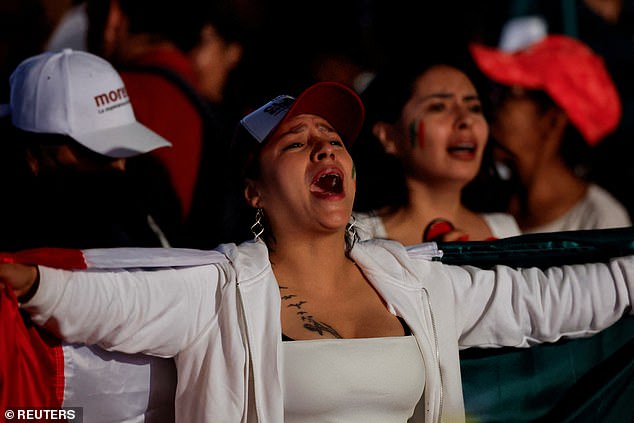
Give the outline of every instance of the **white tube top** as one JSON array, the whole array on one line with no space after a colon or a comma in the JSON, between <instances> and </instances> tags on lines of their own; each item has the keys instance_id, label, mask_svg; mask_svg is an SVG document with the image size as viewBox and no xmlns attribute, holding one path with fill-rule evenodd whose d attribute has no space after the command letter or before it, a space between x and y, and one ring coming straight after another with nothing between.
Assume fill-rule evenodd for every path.
<instances>
[{"instance_id":1,"label":"white tube top","mask_svg":"<svg viewBox=\"0 0 634 423\"><path fill-rule=\"evenodd\" d=\"M283 371L285 423L335 422L380 423L405 423L412 414L423 393L425 374L422 355L413 336L396 337L312 340L283 342Z\"/></svg>"}]
</instances>

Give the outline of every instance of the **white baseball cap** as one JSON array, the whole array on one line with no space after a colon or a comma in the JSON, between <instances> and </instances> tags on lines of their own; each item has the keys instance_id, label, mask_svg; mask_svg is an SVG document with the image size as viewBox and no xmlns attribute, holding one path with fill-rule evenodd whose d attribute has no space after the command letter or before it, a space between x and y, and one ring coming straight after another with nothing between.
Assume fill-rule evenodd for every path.
<instances>
[{"instance_id":1,"label":"white baseball cap","mask_svg":"<svg viewBox=\"0 0 634 423\"><path fill-rule=\"evenodd\" d=\"M169 142L137 121L121 77L108 61L90 53L67 49L56 53L48 52L26 59L15 69L10 78L10 98L9 111L13 125L21 130L39 133L50 133L68 135L82 145L97 153L116 158L124 158L148 152L161 147L172 146Z\"/></svg>"}]
</instances>

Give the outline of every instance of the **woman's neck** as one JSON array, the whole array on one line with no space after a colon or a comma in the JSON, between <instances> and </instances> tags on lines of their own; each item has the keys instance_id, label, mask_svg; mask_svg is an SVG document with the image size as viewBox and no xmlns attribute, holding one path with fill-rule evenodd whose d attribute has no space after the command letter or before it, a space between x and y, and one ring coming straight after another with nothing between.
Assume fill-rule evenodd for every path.
<instances>
[{"instance_id":1,"label":"woman's neck","mask_svg":"<svg viewBox=\"0 0 634 423\"><path fill-rule=\"evenodd\" d=\"M521 229L529 229L549 223L566 214L587 193L588 182L579 177L564 163L559 160L546 165L541 165L531 172L521 175L523 187L523 191L516 193L511 202L511 212L516 218Z\"/></svg>"},{"instance_id":2,"label":"woman's neck","mask_svg":"<svg viewBox=\"0 0 634 423\"><path fill-rule=\"evenodd\" d=\"M409 203L405 206L387 215L383 219L389 238L397 240L405 245L409 245L422 242L422 235L428 223L437 218L443 218L459 226L461 221L465 221L465 216L473 214L464 207L461 202L461 184L446 184L442 186L432 186L414 181L408 181Z\"/></svg>"},{"instance_id":3,"label":"woman's neck","mask_svg":"<svg viewBox=\"0 0 634 423\"><path fill-rule=\"evenodd\" d=\"M359 338L394 336L403 336L403 328L396 317L389 311L385 303L357 265L344 254L344 233L337 233L330 236L324 235L308 240L295 236L287 242L280 238L270 253L273 271L280 288L282 333L294 339Z\"/></svg>"},{"instance_id":4,"label":"woman's neck","mask_svg":"<svg viewBox=\"0 0 634 423\"><path fill-rule=\"evenodd\" d=\"M345 254L345 238L343 233L333 233L335 234L307 236L301 239L295 235L286 239L282 237L277 238L275 243L271 246L269 255L274 273L281 285L291 281L294 285L299 284L310 286L318 282L321 290L335 289L340 285L342 277L355 265ZM318 268L318 273L314 270Z\"/></svg>"},{"instance_id":5,"label":"woman's neck","mask_svg":"<svg viewBox=\"0 0 634 423\"><path fill-rule=\"evenodd\" d=\"M449 220L456 219L464 208L461 202L461 192L464 184L454 182L434 185L422 183L415 180L408 180L409 203L406 209L413 215L431 220L437 217L442 217Z\"/></svg>"}]
</instances>

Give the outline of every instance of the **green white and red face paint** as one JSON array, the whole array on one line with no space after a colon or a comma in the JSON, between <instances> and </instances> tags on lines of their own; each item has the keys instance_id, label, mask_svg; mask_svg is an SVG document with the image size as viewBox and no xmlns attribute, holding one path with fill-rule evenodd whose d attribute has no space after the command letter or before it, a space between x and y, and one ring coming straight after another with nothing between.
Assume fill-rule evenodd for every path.
<instances>
[{"instance_id":1,"label":"green white and red face paint","mask_svg":"<svg viewBox=\"0 0 634 423\"><path fill-rule=\"evenodd\" d=\"M410 143L413 149L417 146L421 149L425 148L424 147L425 141L425 127L424 123L421 119L420 121L414 121L410 123L409 127L409 131Z\"/></svg>"}]
</instances>

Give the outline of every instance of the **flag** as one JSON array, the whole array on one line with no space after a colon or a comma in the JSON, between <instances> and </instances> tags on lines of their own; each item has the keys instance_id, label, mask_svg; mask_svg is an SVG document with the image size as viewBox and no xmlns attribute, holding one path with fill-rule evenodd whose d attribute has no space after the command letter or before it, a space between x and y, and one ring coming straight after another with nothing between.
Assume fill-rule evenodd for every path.
<instances>
[{"instance_id":1,"label":"flag","mask_svg":"<svg viewBox=\"0 0 634 423\"><path fill-rule=\"evenodd\" d=\"M83 422L134 422L165 423L174 422L174 399L177 381L174 360L139 354L127 354L106 351L98 347L64 343L43 329L32 324L28 316L20 311L17 300L11 289L5 287L0 293L0 411L21 408L43 408L82 407ZM12 253L0 253L0 263L38 264L62 269L75 270L94 268L127 268L189 266L216 263L225 259L220 252L182 249L126 248L80 250L52 248L42 248Z\"/></svg>"}]
</instances>

